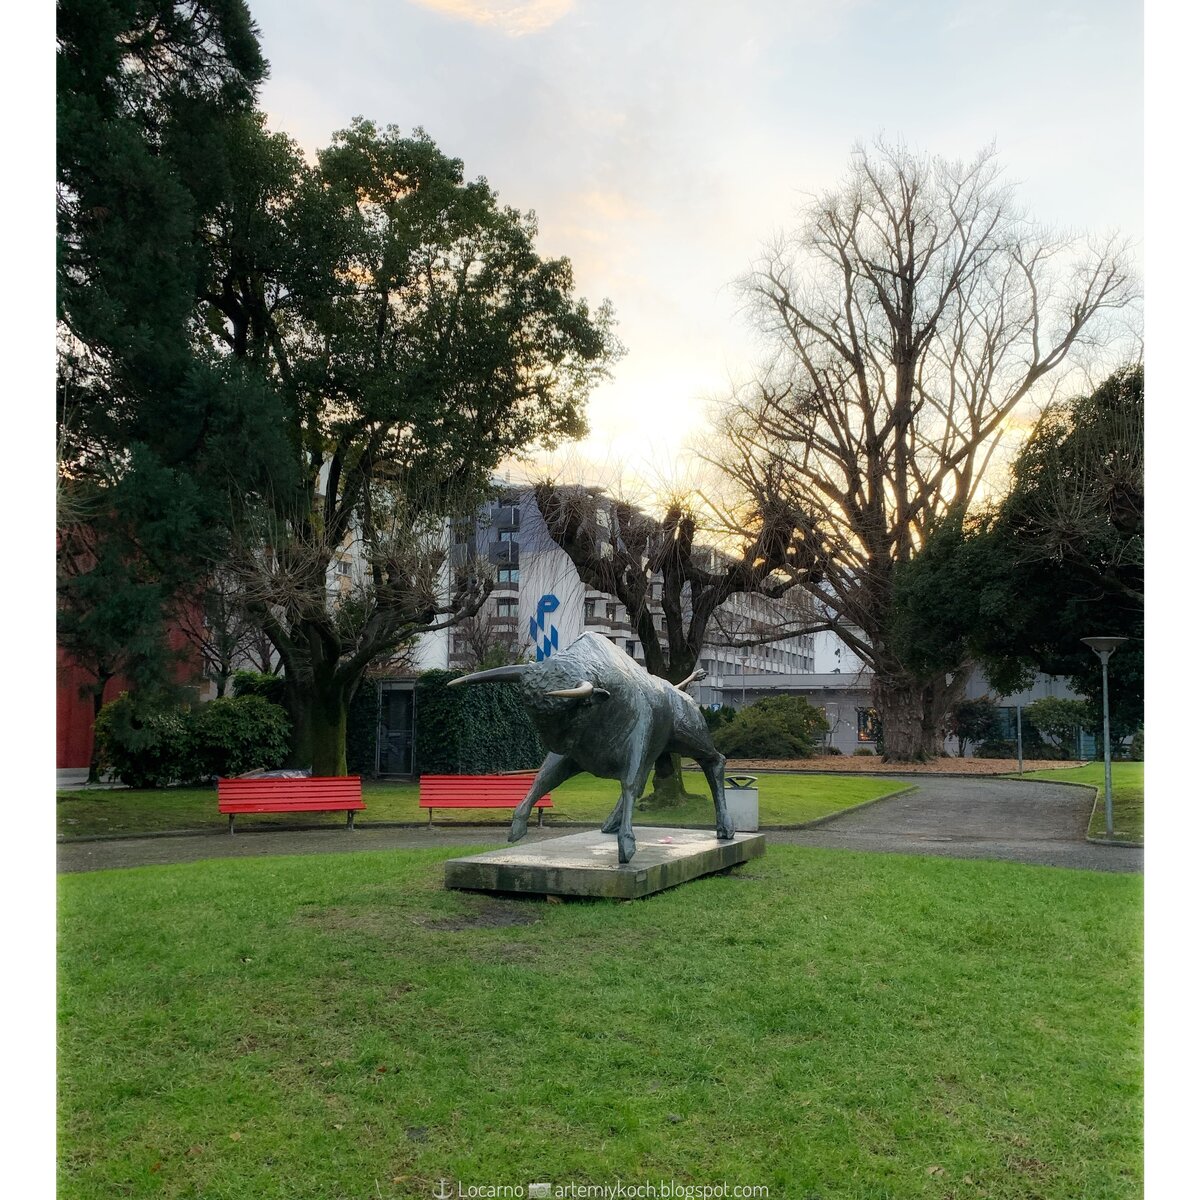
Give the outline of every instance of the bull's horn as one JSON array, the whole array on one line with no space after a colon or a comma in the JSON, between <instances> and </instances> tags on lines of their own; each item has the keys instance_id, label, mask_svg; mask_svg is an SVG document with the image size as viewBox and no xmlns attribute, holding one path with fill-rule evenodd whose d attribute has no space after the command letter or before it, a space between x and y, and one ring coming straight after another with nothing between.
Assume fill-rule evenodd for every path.
<instances>
[{"instance_id":1,"label":"bull's horn","mask_svg":"<svg viewBox=\"0 0 1200 1200\"><path fill-rule=\"evenodd\" d=\"M595 689L593 684L589 681L581 681L576 687L572 688L556 690L547 692L546 695L557 697L587 697L591 695Z\"/></svg>"},{"instance_id":2,"label":"bull's horn","mask_svg":"<svg viewBox=\"0 0 1200 1200\"><path fill-rule=\"evenodd\" d=\"M529 664L517 664L509 666L500 667L473 673L451 680L447 686L492 682L497 683L507 683L519 681L527 669Z\"/></svg>"}]
</instances>

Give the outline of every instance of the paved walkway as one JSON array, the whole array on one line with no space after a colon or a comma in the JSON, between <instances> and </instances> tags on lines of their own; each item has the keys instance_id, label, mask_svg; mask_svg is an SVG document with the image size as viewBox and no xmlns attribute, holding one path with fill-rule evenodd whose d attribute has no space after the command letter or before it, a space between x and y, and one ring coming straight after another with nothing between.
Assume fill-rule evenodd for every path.
<instances>
[{"instance_id":1,"label":"paved walkway","mask_svg":"<svg viewBox=\"0 0 1200 1200\"><path fill-rule=\"evenodd\" d=\"M1084 838L1093 799L1091 789L1046 783L987 779L927 779L913 791L846 814L812 830L767 831L769 842L858 850L993 859L1094 870L1136 872L1143 870L1143 850L1089 844ZM217 858L330 853L419 848L498 847L504 845L508 826L361 828L276 832L213 833L194 836L137 838L58 844L58 870L65 873L124 867L175 864ZM529 841L569 832L562 828L531 829Z\"/></svg>"}]
</instances>

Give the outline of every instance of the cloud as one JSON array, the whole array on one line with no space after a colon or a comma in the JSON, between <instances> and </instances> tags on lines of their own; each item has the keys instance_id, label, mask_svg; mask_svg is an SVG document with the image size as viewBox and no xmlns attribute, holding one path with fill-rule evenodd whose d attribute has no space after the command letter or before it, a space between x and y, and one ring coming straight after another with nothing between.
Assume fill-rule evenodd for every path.
<instances>
[{"instance_id":1,"label":"cloud","mask_svg":"<svg viewBox=\"0 0 1200 1200\"><path fill-rule=\"evenodd\" d=\"M412 2L435 11L482 26L496 28L513 38L542 31L557 22L573 8L575 0L412 0Z\"/></svg>"}]
</instances>

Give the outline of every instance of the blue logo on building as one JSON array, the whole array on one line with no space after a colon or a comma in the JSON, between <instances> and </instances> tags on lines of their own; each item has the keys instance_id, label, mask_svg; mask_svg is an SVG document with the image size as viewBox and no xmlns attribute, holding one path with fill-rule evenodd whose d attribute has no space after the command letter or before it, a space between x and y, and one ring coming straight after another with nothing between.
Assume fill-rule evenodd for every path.
<instances>
[{"instance_id":1,"label":"blue logo on building","mask_svg":"<svg viewBox=\"0 0 1200 1200\"><path fill-rule=\"evenodd\" d=\"M529 627L529 635L536 649L536 661L540 662L550 657L559 646L558 629L553 625L547 626L547 617L559 607L559 599L554 594L546 594L539 599L535 616L530 618Z\"/></svg>"}]
</instances>

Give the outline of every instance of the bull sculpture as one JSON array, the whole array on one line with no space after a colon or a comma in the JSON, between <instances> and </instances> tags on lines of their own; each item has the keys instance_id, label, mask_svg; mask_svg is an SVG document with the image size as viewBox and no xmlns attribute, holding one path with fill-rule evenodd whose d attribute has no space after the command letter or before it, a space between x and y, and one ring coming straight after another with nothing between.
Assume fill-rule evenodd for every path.
<instances>
[{"instance_id":1,"label":"bull sculpture","mask_svg":"<svg viewBox=\"0 0 1200 1200\"><path fill-rule=\"evenodd\" d=\"M637 847L632 829L633 805L643 792L655 763L675 753L693 758L702 768L714 800L717 836L724 841L735 836L724 796L724 756L717 751L698 705L683 689L698 673L676 686L654 676L602 636L586 632L564 649L545 661L486 670L452 680L450 686L489 682L518 683L523 703L544 744L550 749L529 791L515 811L508 839L512 843L526 835L529 814L536 799L582 771L621 782L621 796L601 831L617 834L619 863L630 863Z\"/></svg>"}]
</instances>

